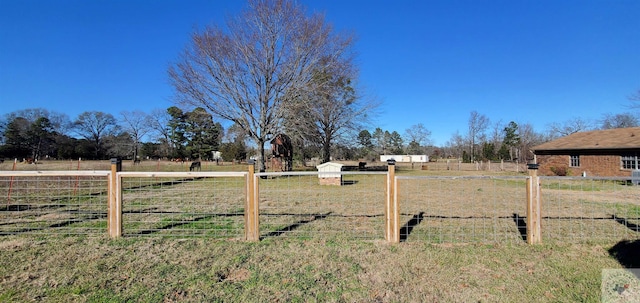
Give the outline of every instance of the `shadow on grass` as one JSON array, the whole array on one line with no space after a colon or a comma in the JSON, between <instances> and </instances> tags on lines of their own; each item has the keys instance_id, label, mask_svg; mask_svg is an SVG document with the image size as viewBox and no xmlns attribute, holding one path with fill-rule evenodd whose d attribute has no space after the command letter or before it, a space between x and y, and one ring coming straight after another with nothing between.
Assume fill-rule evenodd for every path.
<instances>
[{"instance_id":1,"label":"shadow on grass","mask_svg":"<svg viewBox=\"0 0 640 303\"><path fill-rule=\"evenodd\" d=\"M48 209L58 209L68 207L71 205L61 204L11 204L0 208L0 212L21 212L33 210ZM50 200L53 201L55 200Z\"/></svg>"},{"instance_id":2,"label":"shadow on grass","mask_svg":"<svg viewBox=\"0 0 640 303\"><path fill-rule=\"evenodd\" d=\"M513 220L523 241L524 241L526 242L527 238L527 230L525 218L527 217L520 217L518 213L513 213Z\"/></svg>"},{"instance_id":3,"label":"shadow on grass","mask_svg":"<svg viewBox=\"0 0 640 303\"><path fill-rule=\"evenodd\" d=\"M640 232L640 225L629 222L629 218L627 218L617 217L616 215L612 215L611 218L621 225L623 225L631 230L636 232ZM640 220L640 218L635 218L635 220Z\"/></svg>"},{"instance_id":4,"label":"shadow on grass","mask_svg":"<svg viewBox=\"0 0 640 303\"><path fill-rule=\"evenodd\" d=\"M33 207L32 205L20 204L12 204L2 207L0 207L0 212L7 211L15 212L20 211L24 211L36 208L39 208L37 207Z\"/></svg>"},{"instance_id":5,"label":"shadow on grass","mask_svg":"<svg viewBox=\"0 0 640 303\"><path fill-rule=\"evenodd\" d=\"M420 213L413 216L411 220L409 220L406 224L401 227L400 232L400 240L401 242L405 242L415 226L419 225L424 219L424 212L420 212Z\"/></svg>"},{"instance_id":6,"label":"shadow on grass","mask_svg":"<svg viewBox=\"0 0 640 303\"><path fill-rule=\"evenodd\" d=\"M0 207L0 212L5 211L13 211L11 212L41 209L48 209L68 207L70 205L62 204L44 204L40 205L36 204L35 205L25 204L7 204L6 206ZM152 183L142 185L123 188L123 191L157 187L166 187L196 181L203 179L202 177L195 177L169 181ZM50 199L51 202L69 201L73 201L77 199L86 197L107 196L109 191L100 191L98 192L88 193L70 197L55 197Z\"/></svg>"},{"instance_id":7,"label":"shadow on grass","mask_svg":"<svg viewBox=\"0 0 640 303\"><path fill-rule=\"evenodd\" d=\"M72 214L80 216L79 218L72 218L48 225L37 227L28 227L17 230L9 231L0 231L0 236L4 236L28 233L37 231L41 231L49 229L61 228L73 225L74 224L95 220L106 219L108 214L105 212L84 211L77 209L73 209L63 212L66 214ZM162 214L166 214L170 213L181 214L176 212L163 212L159 211L151 212L158 208L148 208L148 209L132 211L124 211L123 214L151 213ZM39 207L31 207L28 205L16 205L17 211L21 211L33 209L37 209ZM0 226L5 225L25 224L25 222L2 222ZM27 224L39 223L37 221L28 221Z\"/></svg>"},{"instance_id":8,"label":"shadow on grass","mask_svg":"<svg viewBox=\"0 0 640 303\"><path fill-rule=\"evenodd\" d=\"M629 240L624 240L619 242L608 250L609 254L614 258L624 267L630 269L638 269L633 272L640 280L640 240L631 241Z\"/></svg>"},{"instance_id":9,"label":"shadow on grass","mask_svg":"<svg viewBox=\"0 0 640 303\"><path fill-rule=\"evenodd\" d=\"M579 217L563 216L565 217L557 216L544 216L540 219L547 220L583 220L587 219L592 220L605 220L616 219L617 222L624 225L633 230L639 226L634 224L629 223L625 220L621 223L622 219L613 217L589 217L591 218L583 217ZM523 241L527 242L527 233L526 216L521 216L517 213L513 213L512 218L521 237Z\"/></svg>"},{"instance_id":10,"label":"shadow on grass","mask_svg":"<svg viewBox=\"0 0 640 303\"><path fill-rule=\"evenodd\" d=\"M82 218L77 218L65 220L60 222L41 227L24 228L19 230L11 231L0 231L0 236L4 236L13 235L45 230L50 229L60 228L72 225L77 223L81 223L92 220L103 219L107 217L106 212L101 214L95 214L91 216L87 216ZM14 224L12 223L6 223L9 224Z\"/></svg>"},{"instance_id":11,"label":"shadow on grass","mask_svg":"<svg viewBox=\"0 0 640 303\"><path fill-rule=\"evenodd\" d=\"M134 234L135 235L147 235L156 233L178 227L193 224L193 223L213 218L218 217L242 217L245 215L242 213L221 213L219 214L212 214L204 216L197 217L193 219L189 220L185 220L168 224L158 228L152 229L143 230Z\"/></svg>"},{"instance_id":12,"label":"shadow on grass","mask_svg":"<svg viewBox=\"0 0 640 303\"><path fill-rule=\"evenodd\" d=\"M269 237L277 237L282 235L288 232L290 232L300 227L305 224L307 224L320 219L323 219L329 216L332 212L327 212L329 213L321 214L308 214L313 217L312 218L307 220L301 220L293 224L287 226L276 231L269 232L269 233L264 236L260 237L260 240L262 240Z\"/></svg>"},{"instance_id":13,"label":"shadow on grass","mask_svg":"<svg viewBox=\"0 0 640 303\"><path fill-rule=\"evenodd\" d=\"M346 185L354 185L358 183L358 181L356 180L342 180L341 183L341 185L345 186Z\"/></svg>"}]
</instances>

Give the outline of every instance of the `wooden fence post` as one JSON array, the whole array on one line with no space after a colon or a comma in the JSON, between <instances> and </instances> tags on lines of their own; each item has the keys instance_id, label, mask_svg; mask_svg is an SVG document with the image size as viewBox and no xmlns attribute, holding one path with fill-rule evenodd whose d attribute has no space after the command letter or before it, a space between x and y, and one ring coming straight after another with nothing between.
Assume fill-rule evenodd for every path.
<instances>
[{"instance_id":1,"label":"wooden fence post","mask_svg":"<svg viewBox=\"0 0 640 303\"><path fill-rule=\"evenodd\" d=\"M385 218L385 239L390 243L398 243L400 240L400 229L399 225L400 217L399 205L397 197L397 193L395 175L395 160L388 160L388 172L386 182L386 195Z\"/></svg>"},{"instance_id":2,"label":"wooden fence post","mask_svg":"<svg viewBox=\"0 0 640 303\"><path fill-rule=\"evenodd\" d=\"M122 234L122 198L121 181L117 174L122 168L122 163L120 158L111 158L111 172L109 176L109 186L107 218L107 223L108 233L111 238L119 238Z\"/></svg>"},{"instance_id":3,"label":"wooden fence post","mask_svg":"<svg viewBox=\"0 0 640 303\"><path fill-rule=\"evenodd\" d=\"M10 204L12 188L14 183L14 176L11 176L10 181L10 183L7 198L7 211L9 208L9 204ZM12 171L14 171L16 170L17 158L15 158L12 169Z\"/></svg>"},{"instance_id":4,"label":"wooden fence post","mask_svg":"<svg viewBox=\"0 0 640 303\"><path fill-rule=\"evenodd\" d=\"M541 231L541 208L540 185L540 179L537 175L538 164L528 164L529 176L527 180L527 209L526 214L527 244L539 244L542 242Z\"/></svg>"},{"instance_id":5,"label":"wooden fence post","mask_svg":"<svg viewBox=\"0 0 640 303\"><path fill-rule=\"evenodd\" d=\"M244 216L245 218L245 241L259 241L259 203L258 196L259 192L258 183L255 179L255 160L249 160L249 164L248 173L246 177L246 200Z\"/></svg>"}]
</instances>

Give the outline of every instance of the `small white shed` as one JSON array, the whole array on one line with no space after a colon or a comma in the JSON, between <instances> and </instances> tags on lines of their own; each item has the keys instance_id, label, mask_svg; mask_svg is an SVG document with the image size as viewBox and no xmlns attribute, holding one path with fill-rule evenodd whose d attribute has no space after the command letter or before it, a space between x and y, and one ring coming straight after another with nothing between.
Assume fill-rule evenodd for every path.
<instances>
[{"instance_id":1,"label":"small white shed","mask_svg":"<svg viewBox=\"0 0 640 303\"><path fill-rule=\"evenodd\" d=\"M319 180L320 185L333 185L342 186L342 177L341 172L343 164L331 162L327 162L316 166L318 170L318 174Z\"/></svg>"}]
</instances>

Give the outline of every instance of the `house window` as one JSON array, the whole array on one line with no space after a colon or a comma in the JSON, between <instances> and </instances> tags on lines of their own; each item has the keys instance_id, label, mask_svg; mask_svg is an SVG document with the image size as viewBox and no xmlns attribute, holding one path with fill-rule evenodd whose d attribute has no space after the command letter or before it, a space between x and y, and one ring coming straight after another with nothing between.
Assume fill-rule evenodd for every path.
<instances>
[{"instance_id":1,"label":"house window","mask_svg":"<svg viewBox=\"0 0 640 303\"><path fill-rule=\"evenodd\" d=\"M570 167L579 167L580 165L580 156L578 155L571 155L570 158Z\"/></svg>"},{"instance_id":2,"label":"house window","mask_svg":"<svg viewBox=\"0 0 640 303\"><path fill-rule=\"evenodd\" d=\"M621 157L622 167L622 169L640 169L640 165L639 160L640 162L640 157L636 154L626 154Z\"/></svg>"}]
</instances>

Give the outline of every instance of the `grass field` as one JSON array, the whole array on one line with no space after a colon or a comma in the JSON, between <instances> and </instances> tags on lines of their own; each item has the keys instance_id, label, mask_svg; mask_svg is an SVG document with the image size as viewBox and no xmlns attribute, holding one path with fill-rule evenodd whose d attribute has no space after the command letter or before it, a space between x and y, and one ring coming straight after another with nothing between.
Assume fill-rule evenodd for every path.
<instances>
[{"instance_id":1,"label":"grass field","mask_svg":"<svg viewBox=\"0 0 640 303\"><path fill-rule=\"evenodd\" d=\"M523 302L600 302L601 270L607 268L622 268L616 255L638 255L639 242L618 244L623 250L611 249L616 243L549 244L530 246L523 244L428 244L415 242L390 245L382 241L335 238L315 239L271 238L256 243L200 238L126 238L111 240L104 237L62 236L38 237L8 236L0 238L0 302L44 301L49 302Z\"/></svg>"},{"instance_id":2,"label":"grass field","mask_svg":"<svg viewBox=\"0 0 640 303\"><path fill-rule=\"evenodd\" d=\"M601 270L611 268L640 267L640 205L640 188L605 180L543 179L543 245L529 246L522 240L525 174L408 170L399 169L398 185L404 234L403 243L392 245L383 241L385 174L343 175L344 186L321 186L316 175L293 175L260 179L261 242L243 242L244 178L125 178L123 238L112 241L105 236L104 180L66 178L39 179L37 185L28 180L12 194L15 200L0 206L0 231L19 225L22 231L0 234L0 302L44 301L49 302L485 302L600 302ZM246 171L246 165L203 165L203 170ZM144 163L140 166L124 163L124 171L154 171L153 163ZM163 171L188 171L188 164L163 163ZM110 163L81 162L86 170L107 170ZM69 162L42 164L52 170L75 169Z\"/></svg>"}]
</instances>

